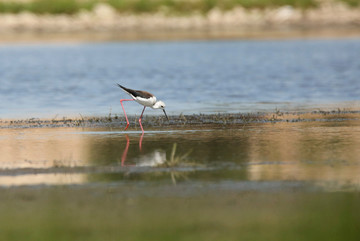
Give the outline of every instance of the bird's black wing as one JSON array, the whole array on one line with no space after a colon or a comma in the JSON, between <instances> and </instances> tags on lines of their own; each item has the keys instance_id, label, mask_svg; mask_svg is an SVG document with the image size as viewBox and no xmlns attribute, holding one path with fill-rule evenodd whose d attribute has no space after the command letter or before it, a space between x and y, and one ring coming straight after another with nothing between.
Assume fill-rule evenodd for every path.
<instances>
[{"instance_id":1,"label":"bird's black wing","mask_svg":"<svg viewBox=\"0 0 360 241\"><path fill-rule=\"evenodd\" d=\"M127 88L119 84L117 84L118 86L131 95L135 97L149 98L153 96L153 95L148 92L144 91L135 90Z\"/></svg>"}]
</instances>

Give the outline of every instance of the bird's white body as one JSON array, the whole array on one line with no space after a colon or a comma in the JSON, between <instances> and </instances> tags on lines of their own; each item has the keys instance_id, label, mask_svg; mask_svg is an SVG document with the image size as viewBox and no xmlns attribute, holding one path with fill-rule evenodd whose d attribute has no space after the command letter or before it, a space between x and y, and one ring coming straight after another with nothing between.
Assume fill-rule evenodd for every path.
<instances>
[{"instance_id":1,"label":"bird's white body","mask_svg":"<svg viewBox=\"0 0 360 241\"><path fill-rule=\"evenodd\" d=\"M135 90L130 89L120 86L124 91L126 93L131 96L133 100L134 100L138 103L146 107L150 107L154 109L164 109L165 107L165 103L162 101L157 101L157 98L153 95L150 93L145 91Z\"/></svg>"},{"instance_id":2,"label":"bird's white body","mask_svg":"<svg viewBox=\"0 0 360 241\"><path fill-rule=\"evenodd\" d=\"M149 98L144 98L137 96L139 97L135 97L130 94L131 97L138 103L144 106L154 108L154 106L157 100L155 96L153 96Z\"/></svg>"}]
</instances>

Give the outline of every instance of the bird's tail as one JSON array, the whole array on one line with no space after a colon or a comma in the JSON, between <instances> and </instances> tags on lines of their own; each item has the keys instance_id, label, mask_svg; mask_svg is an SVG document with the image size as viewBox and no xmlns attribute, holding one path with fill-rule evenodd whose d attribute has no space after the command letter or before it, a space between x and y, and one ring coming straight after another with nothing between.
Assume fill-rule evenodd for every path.
<instances>
[{"instance_id":1,"label":"bird's tail","mask_svg":"<svg viewBox=\"0 0 360 241\"><path fill-rule=\"evenodd\" d=\"M132 94L133 91L132 90L125 87L117 83L118 86L123 89L126 93L131 94Z\"/></svg>"},{"instance_id":2,"label":"bird's tail","mask_svg":"<svg viewBox=\"0 0 360 241\"><path fill-rule=\"evenodd\" d=\"M124 90L128 92L127 88L117 83L118 86Z\"/></svg>"},{"instance_id":3,"label":"bird's tail","mask_svg":"<svg viewBox=\"0 0 360 241\"><path fill-rule=\"evenodd\" d=\"M129 89L119 84L116 84L121 88L128 94L133 98L134 98L139 95L135 90Z\"/></svg>"}]
</instances>

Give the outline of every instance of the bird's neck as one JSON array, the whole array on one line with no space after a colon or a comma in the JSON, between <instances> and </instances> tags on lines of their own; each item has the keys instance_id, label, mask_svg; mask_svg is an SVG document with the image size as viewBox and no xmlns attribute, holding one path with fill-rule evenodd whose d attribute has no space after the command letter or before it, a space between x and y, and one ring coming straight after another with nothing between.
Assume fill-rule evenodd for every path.
<instances>
[{"instance_id":1,"label":"bird's neck","mask_svg":"<svg viewBox=\"0 0 360 241\"><path fill-rule=\"evenodd\" d=\"M162 108L160 106L161 104L158 100L152 107L152 108L157 109Z\"/></svg>"}]
</instances>

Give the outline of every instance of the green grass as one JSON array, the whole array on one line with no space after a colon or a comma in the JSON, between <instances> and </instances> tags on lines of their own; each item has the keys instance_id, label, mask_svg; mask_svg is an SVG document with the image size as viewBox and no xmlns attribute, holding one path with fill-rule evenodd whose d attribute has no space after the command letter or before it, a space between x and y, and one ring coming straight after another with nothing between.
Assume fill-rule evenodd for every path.
<instances>
[{"instance_id":1,"label":"green grass","mask_svg":"<svg viewBox=\"0 0 360 241\"><path fill-rule=\"evenodd\" d=\"M188 157L192 150L189 151L184 154L180 155L176 155L177 143L174 143L173 146L171 153L170 159L168 159L163 163L158 166L163 167L173 167L178 166L182 164L195 166L196 165L195 163L191 163L187 161L187 157Z\"/></svg>"},{"instance_id":2,"label":"green grass","mask_svg":"<svg viewBox=\"0 0 360 241\"><path fill-rule=\"evenodd\" d=\"M335 241L339 240L357 241L360 233L360 198L358 193L310 193L288 192L279 193L235 192L218 191L174 196L164 195L163 191L156 191L149 195L149 186L141 188L132 186L130 182L128 186L69 187L1 189L0 198L0 240L37 240L67 241L78 240L121 240L125 241L145 240L150 241L175 240L204 240L208 241L217 240L249 240L286 241L297 240L316 241L320 240ZM176 192L181 192L185 187L174 187Z\"/></svg>"},{"instance_id":3,"label":"green grass","mask_svg":"<svg viewBox=\"0 0 360 241\"><path fill-rule=\"evenodd\" d=\"M0 2L0 13L18 13L22 11L29 11L38 14L43 14L47 13L52 14L73 14L78 12L82 9L92 10L95 5L100 2L105 2L112 6L120 12L141 13L152 13L160 11L164 11L177 14L187 14L195 12L207 13L207 12L216 7L223 10L230 10L238 6L242 6L249 9L254 8L261 8L259 9L278 7L287 5L303 9L313 8L317 6L316 0L102 0L51 0L34 0L30 2L14 2L10 1ZM356 2L356 0L343 0L349 2Z\"/></svg>"}]
</instances>

